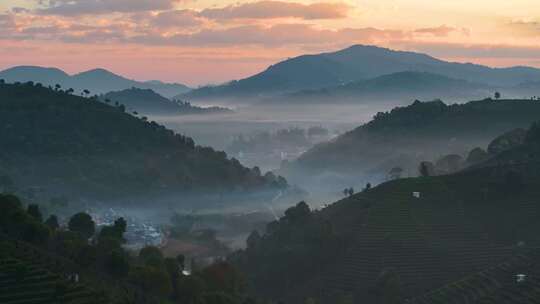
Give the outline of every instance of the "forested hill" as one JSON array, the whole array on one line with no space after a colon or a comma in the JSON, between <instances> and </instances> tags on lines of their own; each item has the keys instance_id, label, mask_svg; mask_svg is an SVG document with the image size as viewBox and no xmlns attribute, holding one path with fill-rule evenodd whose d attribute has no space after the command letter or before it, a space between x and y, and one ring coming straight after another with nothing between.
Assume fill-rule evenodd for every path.
<instances>
[{"instance_id":1,"label":"forested hill","mask_svg":"<svg viewBox=\"0 0 540 304\"><path fill-rule=\"evenodd\" d=\"M115 196L159 193L212 192L244 191L286 188L286 181L271 174L261 176L259 169L252 170L244 167L237 161L228 159L226 154L207 147L196 146L191 138L177 134L161 125L126 113L123 106L110 106L94 99L75 96L63 91L43 87L38 84L0 84L0 135L2 146L0 153L0 175L5 177L18 187L29 187L40 190L51 189L59 193L70 192L91 196Z\"/></svg>"},{"instance_id":2,"label":"forested hill","mask_svg":"<svg viewBox=\"0 0 540 304\"><path fill-rule=\"evenodd\" d=\"M209 107L205 108L191 105L189 102L185 102L178 100L170 100L162 96L150 89L141 89L133 87L134 88L127 89L120 91L114 91L100 96L101 100L107 103L116 104L122 104L126 106L127 110L149 115L155 114L160 115L181 115L204 114L230 113L234 112L230 109L219 107Z\"/></svg>"},{"instance_id":3,"label":"forested hill","mask_svg":"<svg viewBox=\"0 0 540 304\"><path fill-rule=\"evenodd\" d=\"M540 179L540 124L536 123L528 130L523 143L493 156L481 165L451 175L410 178L399 178L349 196L322 209L313 211L303 202L287 210L284 217L269 224L263 236L254 231L248 239L248 248L231 257L236 264L249 275L250 288L256 293L286 303L408 303L411 298L417 299L416 303L537 303L540 271L540 258L529 255L539 249L540 207L538 203ZM527 283L520 285L513 278L520 273L527 273ZM516 267L516 259L529 262L521 267Z\"/></svg>"},{"instance_id":4,"label":"forested hill","mask_svg":"<svg viewBox=\"0 0 540 304\"><path fill-rule=\"evenodd\" d=\"M540 102L536 100L502 100L486 99L462 104L448 105L441 101L424 102L416 101L407 107L398 107L388 112L380 112L369 122L341 136L330 142L318 145L304 154L293 164L293 168L357 172L376 168L385 170L397 165L407 167L408 163L414 171L420 161L452 153L462 154L476 147L484 147L495 137L513 129L527 127L540 116Z\"/></svg>"}]
</instances>

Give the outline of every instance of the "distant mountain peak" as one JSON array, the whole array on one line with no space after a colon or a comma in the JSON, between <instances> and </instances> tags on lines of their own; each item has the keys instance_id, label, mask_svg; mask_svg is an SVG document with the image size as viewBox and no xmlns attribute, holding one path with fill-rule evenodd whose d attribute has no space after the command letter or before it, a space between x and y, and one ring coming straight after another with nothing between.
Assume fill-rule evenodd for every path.
<instances>
[{"instance_id":1,"label":"distant mountain peak","mask_svg":"<svg viewBox=\"0 0 540 304\"><path fill-rule=\"evenodd\" d=\"M334 52L328 52L319 54L305 55L287 59L272 65L265 70L250 77L218 86L208 86L199 88L179 97L189 100L235 100L242 99L251 100L278 96L306 90L315 90L334 87L346 83L363 81L387 75L408 71L425 72L459 80L499 87L504 86L514 86L525 81L536 79L540 79L540 69L515 67L511 68L492 68L475 64L468 64L444 61L425 54L411 51L401 51L369 45L356 44Z\"/></svg>"},{"instance_id":2,"label":"distant mountain peak","mask_svg":"<svg viewBox=\"0 0 540 304\"><path fill-rule=\"evenodd\" d=\"M170 84L156 81L150 82L141 82L123 77L104 68L97 68L72 75L71 76L58 68L53 68L34 66L17 66L0 72L0 79L4 79L8 82L26 82L30 81L39 82L45 85L54 85L59 84L63 87L68 87L79 91L87 89L96 94L106 93L110 91L116 91L134 87L147 89L151 89L166 97L172 97L190 90L190 88L181 84Z\"/></svg>"}]
</instances>

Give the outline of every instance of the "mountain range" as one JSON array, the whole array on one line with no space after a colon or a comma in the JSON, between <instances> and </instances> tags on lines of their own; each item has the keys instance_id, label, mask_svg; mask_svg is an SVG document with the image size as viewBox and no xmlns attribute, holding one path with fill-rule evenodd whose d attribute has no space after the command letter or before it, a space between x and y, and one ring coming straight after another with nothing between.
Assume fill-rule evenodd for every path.
<instances>
[{"instance_id":1,"label":"mountain range","mask_svg":"<svg viewBox=\"0 0 540 304\"><path fill-rule=\"evenodd\" d=\"M179 96L190 101L199 101L250 99L261 97L265 98L305 90L315 90L342 86L400 72L424 72L455 79L496 87L514 87L527 82L537 81L540 77L540 69L522 66L506 68L493 68L476 64L447 62L421 53L398 51L373 46L355 45L345 49L334 52L311 55L303 55L280 62L271 66L262 72L247 78L233 81L221 85L200 87ZM447 96L438 96L442 98Z\"/></svg>"},{"instance_id":2,"label":"mountain range","mask_svg":"<svg viewBox=\"0 0 540 304\"><path fill-rule=\"evenodd\" d=\"M426 72L404 71L385 75L366 80L352 82L342 85L320 89L304 90L296 92L275 98L272 100L279 102L294 100L296 102L308 102L312 103L318 101L327 102L331 100L334 102L353 102L359 98L363 98L373 100L412 100L416 99L429 100L440 98L442 96L446 99L475 98L482 98L490 95L497 89L488 85Z\"/></svg>"},{"instance_id":3,"label":"mountain range","mask_svg":"<svg viewBox=\"0 0 540 304\"><path fill-rule=\"evenodd\" d=\"M174 83L166 83L156 80L143 82L132 80L116 74L104 69L95 69L71 75L59 69L33 66L16 66L0 72L0 79L4 79L7 83L32 81L48 86L54 86L58 84L65 88L73 88L76 93L84 90L88 90L93 94L99 94L126 89L134 87L144 89L151 89L160 94L166 97L172 97L179 94L188 92L190 88L182 84Z\"/></svg>"}]
</instances>

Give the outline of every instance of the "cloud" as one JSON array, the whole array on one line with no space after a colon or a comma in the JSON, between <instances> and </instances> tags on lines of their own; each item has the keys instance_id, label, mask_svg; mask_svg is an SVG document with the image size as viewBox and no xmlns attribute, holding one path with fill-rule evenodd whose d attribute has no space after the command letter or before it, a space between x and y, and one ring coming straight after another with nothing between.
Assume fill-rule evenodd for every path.
<instances>
[{"instance_id":1,"label":"cloud","mask_svg":"<svg viewBox=\"0 0 540 304\"><path fill-rule=\"evenodd\" d=\"M158 10L167 10L172 9L179 0L47 0L49 1L39 0L40 8L36 10L37 13L45 15L60 15L69 16L88 15L105 14L117 12L134 12Z\"/></svg>"},{"instance_id":2,"label":"cloud","mask_svg":"<svg viewBox=\"0 0 540 304\"><path fill-rule=\"evenodd\" d=\"M526 36L530 36L534 37L540 35L540 22L534 21L514 21L509 23L508 24L508 25L514 34L518 33Z\"/></svg>"},{"instance_id":3,"label":"cloud","mask_svg":"<svg viewBox=\"0 0 540 304\"><path fill-rule=\"evenodd\" d=\"M0 14L0 39L4 38L8 38L12 37L16 29L16 24L14 16L12 14L8 13L9 14Z\"/></svg>"},{"instance_id":4,"label":"cloud","mask_svg":"<svg viewBox=\"0 0 540 304\"><path fill-rule=\"evenodd\" d=\"M409 41L397 44L397 47L404 49L412 50L429 54L439 58L511 58L516 59L520 58L524 59L529 58L540 58L540 46L525 46L501 44L484 44L480 43L476 44L427 42Z\"/></svg>"},{"instance_id":5,"label":"cloud","mask_svg":"<svg viewBox=\"0 0 540 304\"><path fill-rule=\"evenodd\" d=\"M192 10L171 10L158 13L150 18L150 23L155 26L164 28L179 27L191 27L198 26L203 24L203 20L199 17L198 17L196 12Z\"/></svg>"},{"instance_id":6,"label":"cloud","mask_svg":"<svg viewBox=\"0 0 540 304\"><path fill-rule=\"evenodd\" d=\"M431 35L437 37L446 37L453 33L453 32L457 32L462 34L466 36L470 36L470 30L469 30L465 28L457 28L444 25L442 25L438 27L422 28L415 30L414 33L421 34L426 34Z\"/></svg>"},{"instance_id":7,"label":"cloud","mask_svg":"<svg viewBox=\"0 0 540 304\"><path fill-rule=\"evenodd\" d=\"M9 14L0 14L0 28L6 29L10 28L14 28L16 26L15 19L13 15L8 13Z\"/></svg>"},{"instance_id":8,"label":"cloud","mask_svg":"<svg viewBox=\"0 0 540 304\"><path fill-rule=\"evenodd\" d=\"M259 2L247 3L236 5L232 5L221 8L208 8L201 11L200 15L210 19L258 19L285 18L289 17L294 18L298 18L307 20L318 19L337 19L347 17L347 13L352 8L348 5L343 3L328 3L322 2L310 4L304 4L279 1L261 1Z\"/></svg>"},{"instance_id":9,"label":"cloud","mask_svg":"<svg viewBox=\"0 0 540 304\"><path fill-rule=\"evenodd\" d=\"M259 25L247 25L234 27L226 29L206 29L198 32L185 34L178 34L166 37L159 35L150 34L137 36L129 38L129 42L151 45L207 46L215 46L254 45L274 47L306 45L335 45L361 43L375 43L386 40L397 39L404 39L408 34L397 30L384 30L372 28L346 28L338 30L332 30L320 29L308 24L278 24L270 27L266 27Z\"/></svg>"}]
</instances>

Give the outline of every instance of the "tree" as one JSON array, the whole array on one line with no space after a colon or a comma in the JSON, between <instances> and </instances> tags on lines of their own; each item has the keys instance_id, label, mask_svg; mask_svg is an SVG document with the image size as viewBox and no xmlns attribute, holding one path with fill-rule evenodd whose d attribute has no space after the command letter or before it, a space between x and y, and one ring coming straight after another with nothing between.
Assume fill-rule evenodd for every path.
<instances>
[{"instance_id":1,"label":"tree","mask_svg":"<svg viewBox=\"0 0 540 304\"><path fill-rule=\"evenodd\" d=\"M469 164L475 164L481 162L485 160L489 157L488 153L486 151L479 147L477 147L470 151L467 157L466 162Z\"/></svg>"},{"instance_id":2,"label":"tree","mask_svg":"<svg viewBox=\"0 0 540 304\"><path fill-rule=\"evenodd\" d=\"M310 207L303 201L300 201L296 206L288 208L285 212L285 217L288 221L292 222L296 222L303 219L308 217L311 213Z\"/></svg>"},{"instance_id":3,"label":"tree","mask_svg":"<svg viewBox=\"0 0 540 304\"><path fill-rule=\"evenodd\" d=\"M37 204L29 204L27 208L27 213L35 219L40 222L42 222L43 218L42 219L42 214Z\"/></svg>"},{"instance_id":4,"label":"tree","mask_svg":"<svg viewBox=\"0 0 540 304\"><path fill-rule=\"evenodd\" d=\"M377 303L382 304L396 304L400 303L400 297L401 295L400 290L401 286L399 274L393 269L389 268L383 270L379 275L376 281L376 287Z\"/></svg>"},{"instance_id":5,"label":"tree","mask_svg":"<svg viewBox=\"0 0 540 304\"><path fill-rule=\"evenodd\" d=\"M365 191L369 191L372 187L371 183L368 182L365 187L364 190Z\"/></svg>"},{"instance_id":6,"label":"tree","mask_svg":"<svg viewBox=\"0 0 540 304\"><path fill-rule=\"evenodd\" d=\"M431 176L434 170L434 166L431 162L425 161L424 161L420 163L419 168L419 172L420 176L424 177L428 177Z\"/></svg>"},{"instance_id":7,"label":"tree","mask_svg":"<svg viewBox=\"0 0 540 304\"><path fill-rule=\"evenodd\" d=\"M136 267L130 274L130 281L139 286L144 290L150 293L161 297L165 297L169 296L172 291L172 287L170 278L168 274L165 270L159 269L152 267Z\"/></svg>"},{"instance_id":8,"label":"tree","mask_svg":"<svg viewBox=\"0 0 540 304\"><path fill-rule=\"evenodd\" d=\"M143 248L142 248L139 253L139 257L143 263L147 266L159 268L163 265L164 258L162 253L159 248L158 248L154 246L147 246Z\"/></svg>"},{"instance_id":9,"label":"tree","mask_svg":"<svg viewBox=\"0 0 540 304\"><path fill-rule=\"evenodd\" d=\"M348 195L350 196L354 195L354 188L352 187L351 186L348 190Z\"/></svg>"},{"instance_id":10,"label":"tree","mask_svg":"<svg viewBox=\"0 0 540 304\"><path fill-rule=\"evenodd\" d=\"M220 291L229 293L236 294L242 290L244 286L244 280L242 276L238 270L230 264L226 262L218 262L207 267L203 270L201 274L203 278L207 285L208 291Z\"/></svg>"},{"instance_id":11,"label":"tree","mask_svg":"<svg viewBox=\"0 0 540 304\"><path fill-rule=\"evenodd\" d=\"M45 222L45 223L50 229L54 231L58 229L59 228L59 224L58 219L56 215L50 215Z\"/></svg>"},{"instance_id":12,"label":"tree","mask_svg":"<svg viewBox=\"0 0 540 304\"><path fill-rule=\"evenodd\" d=\"M177 259L173 258L165 258L164 262L165 268L171 279L172 283L173 289L177 289L177 283L180 278L182 269Z\"/></svg>"},{"instance_id":13,"label":"tree","mask_svg":"<svg viewBox=\"0 0 540 304\"><path fill-rule=\"evenodd\" d=\"M106 226L101 229L99 233L98 239L101 241L105 241L106 238L116 240L121 243L125 242L124 238L123 236L126 231L127 227L127 223L124 218L120 217L120 218L116 219L113 225L111 226Z\"/></svg>"},{"instance_id":14,"label":"tree","mask_svg":"<svg viewBox=\"0 0 540 304\"><path fill-rule=\"evenodd\" d=\"M526 134L525 141L526 143L531 144L540 144L540 122L534 122L529 129Z\"/></svg>"},{"instance_id":15,"label":"tree","mask_svg":"<svg viewBox=\"0 0 540 304\"><path fill-rule=\"evenodd\" d=\"M501 96L500 92L495 92L494 95L495 99L497 99L497 100L501 98Z\"/></svg>"},{"instance_id":16,"label":"tree","mask_svg":"<svg viewBox=\"0 0 540 304\"><path fill-rule=\"evenodd\" d=\"M91 216L84 212L80 212L71 217L69 221L68 226L69 230L78 233L86 239L87 239L93 236L95 232L95 223L91 217Z\"/></svg>"},{"instance_id":17,"label":"tree","mask_svg":"<svg viewBox=\"0 0 540 304\"><path fill-rule=\"evenodd\" d=\"M130 267L129 262L127 255L123 250L119 249L115 249L110 252L107 257L105 262L105 266L108 272L114 276L119 277L123 277L127 275Z\"/></svg>"},{"instance_id":18,"label":"tree","mask_svg":"<svg viewBox=\"0 0 540 304\"><path fill-rule=\"evenodd\" d=\"M185 256L182 254L178 254L176 258L177 261L182 271L185 269Z\"/></svg>"},{"instance_id":19,"label":"tree","mask_svg":"<svg viewBox=\"0 0 540 304\"><path fill-rule=\"evenodd\" d=\"M121 234L125 233L127 228L127 224L126 220L122 217L116 219L114 223L114 228Z\"/></svg>"}]
</instances>

